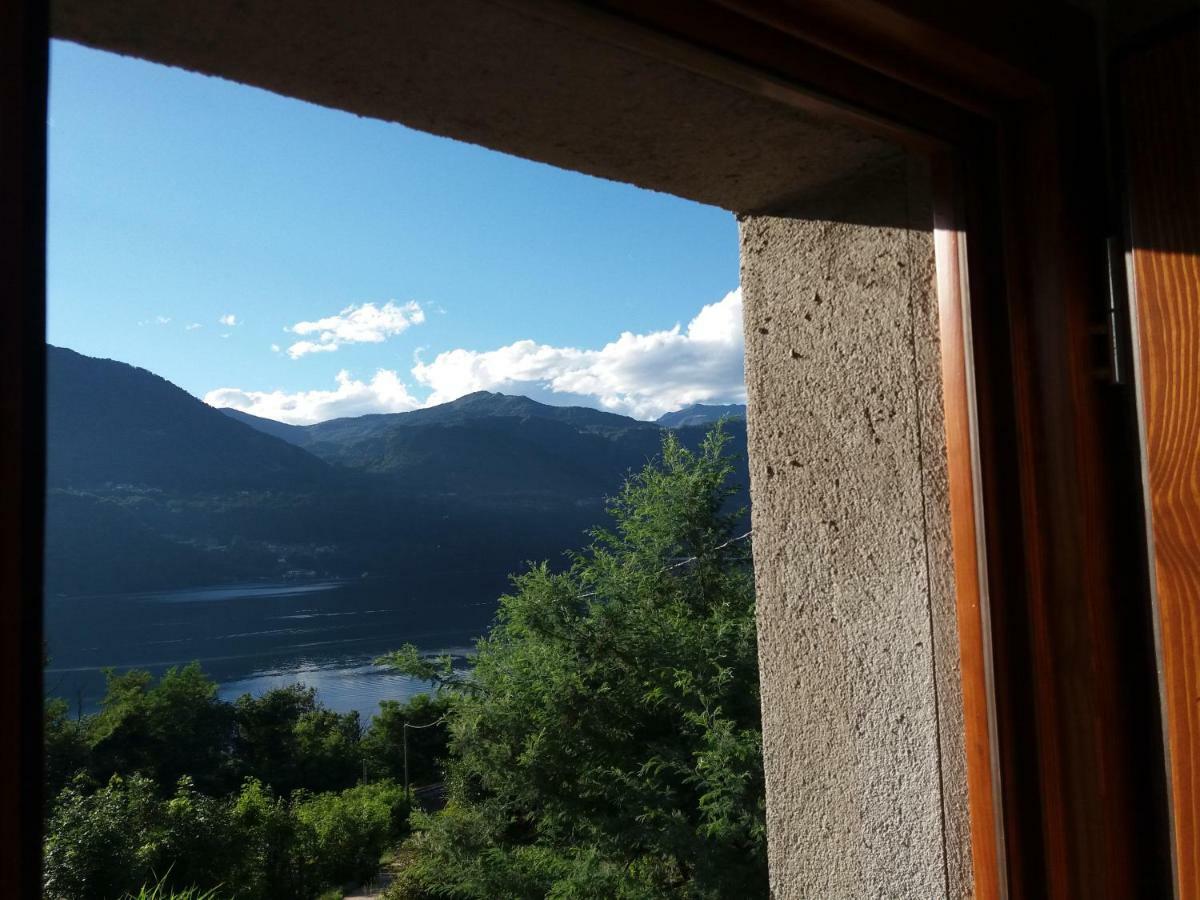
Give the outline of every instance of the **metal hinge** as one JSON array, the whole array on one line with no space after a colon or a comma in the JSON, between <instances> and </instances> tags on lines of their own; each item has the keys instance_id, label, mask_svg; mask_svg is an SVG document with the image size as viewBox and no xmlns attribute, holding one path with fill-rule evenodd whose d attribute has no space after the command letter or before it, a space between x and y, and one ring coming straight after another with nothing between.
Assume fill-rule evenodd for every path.
<instances>
[{"instance_id":1,"label":"metal hinge","mask_svg":"<svg viewBox=\"0 0 1200 900\"><path fill-rule=\"evenodd\" d=\"M1091 333L1098 341L1102 341L1102 347L1097 348L1098 363L1093 370L1095 377L1109 384L1124 385L1127 379L1126 367L1123 357L1126 302L1127 293L1123 250L1119 238L1109 236L1106 240L1106 269L1107 295L1106 310L1103 321L1092 326Z\"/></svg>"}]
</instances>

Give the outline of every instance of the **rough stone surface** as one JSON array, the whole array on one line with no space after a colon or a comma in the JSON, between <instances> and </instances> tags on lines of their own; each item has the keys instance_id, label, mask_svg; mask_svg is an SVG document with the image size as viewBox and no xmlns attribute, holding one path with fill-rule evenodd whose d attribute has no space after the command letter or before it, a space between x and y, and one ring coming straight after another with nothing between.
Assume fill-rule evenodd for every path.
<instances>
[{"instance_id":1,"label":"rough stone surface","mask_svg":"<svg viewBox=\"0 0 1200 900\"><path fill-rule=\"evenodd\" d=\"M741 222L742 280L747 350L748 414L772 892L776 898L970 897L970 862L957 656L930 220L921 172L900 167L844 189L846 205L887 205L890 219L908 217L911 228L876 227L791 217L746 217Z\"/></svg>"},{"instance_id":2,"label":"rough stone surface","mask_svg":"<svg viewBox=\"0 0 1200 900\"><path fill-rule=\"evenodd\" d=\"M781 200L852 174L896 153L890 144L615 43L608 28L590 27L587 16L570 29L509 2L482 0L358 0L348 3L306 0L58 0L52 5L54 36L258 86L287 95L572 169L743 212L765 210Z\"/></svg>"}]
</instances>

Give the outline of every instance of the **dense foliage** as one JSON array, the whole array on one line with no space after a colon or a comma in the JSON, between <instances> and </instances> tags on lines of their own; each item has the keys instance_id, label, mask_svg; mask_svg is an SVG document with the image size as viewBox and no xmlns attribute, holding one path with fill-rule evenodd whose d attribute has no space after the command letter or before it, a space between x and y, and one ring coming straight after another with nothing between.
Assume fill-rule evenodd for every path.
<instances>
[{"instance_id":1,"label":"dense foliage","mask_svg":"<svg viewBox=\"0 0 1200 900\"><path fill-rule=\"evenodd\" d=\"M402 788L403 768L391 745L399 723L427 724L446 712L447 701L422 696L407 704L389 703L380 717L364 730L356 713L339 714L320 705L312 688L293 686L227 703L217 697L216 686L194 663L154 679L143 670L109 675L107 693L99 713L74 720L61 700L46 703L47 838L45 848L45 895L64 900L105 900L135 895L146 885L159 885L161 892L220 889L218 897L293 900L315 897L323 888L365 878L376 870L382 851L407 832L408 805ZM410 765L424 781L440 778L436 753L446 739L443 727L423 730L440 736L410 746ZM359 784L365 770L370 781Z\"/></svg>"},{"instance_id":2,"label":"dense foliage","mask_svg":"<svg viewBox=\"0 0 1200 900\"><path fill-rule=\"evenodd\" d=\"M407 846L411 857L394 897L551 897L706 898L766 895L764 800L752 577L748 563L748 544L732 533L738 516L727 513L731 468L719 429L693 454L667 435L660 466L650 466L628 482L611 506L615 529L595 532L593 545L563 574L537 565L516 579L467 679L433 666L410 647L391 658L394 666L427 677L440 677L452 693L448 807L437 814L413 814L416 833Z\"/></svg>"}]
</instances>

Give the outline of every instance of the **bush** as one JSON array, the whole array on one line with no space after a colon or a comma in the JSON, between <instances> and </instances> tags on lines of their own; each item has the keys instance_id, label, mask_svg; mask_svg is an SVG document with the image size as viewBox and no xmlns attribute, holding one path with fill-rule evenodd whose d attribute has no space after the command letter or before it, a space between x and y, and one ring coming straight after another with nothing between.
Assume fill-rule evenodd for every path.
<instances>
[{"instance_id":1,"label":"bush","mask_svg":"<svg viewBox=\"0 0 1200 900\"><path fill-rule=\"evenodd\" d=\"M335 793L354 785L363 766L358 714L338 714L321 706L313 689L296 686L272 691L257 699L244 695L234 705L218 700L215 684L195 664L169 670L158 680L142 670L108 674L108 688L100 713L74 722L62 700L48 700L45 709L48 790L45 887L47 898L101 900L176 891L220 889L245 900L296 900L315 896L323 886L374 873L384 844L399 837L408 813L401 788L391 782ZM375 733L374 746L383 754L387 729Z\"/></svg>"},{"instance_id":2,"label":"bush","mask_svg":"<svg viewBox=\"0 0 1200 900\"><path fill-rule=\"evenodd\" d=\"M320 884L337 884L368 879L377 871L383 851L400 838L405 830L409 809L401 785L385 781L351 788L338 794L328 793L309 796L298 794L294 802L294 814L300 829L304 864Z\"/></svg>"},{"instance_id":3,"label":"bush","mask_svg":"<svg viewBox=\"0 0 1200 900\"><path fill-rule=\"evenodd\" d=\"M145 776L135 775L125 779L115 776L97 792L88 793L73 785L64 790L50 819L44 857L44 880L46 896L66 900L102 900L140 891L147 883L184 891L187 887L214 888L226 880L239 854L237 835L233 832L227 803L198 793L188 778L181 779L175 795L166 801L158 797L158 786Z\"/></svg>"},{"instance_id":4,"label":"bush","mask_svg":"<svg viewBox=\"0 0 1200 900\"><path fill-rule=\"evenodd\" d=\"M363 785L338 793L309 794L299 791L291 801L281 800L258 781L249 780L235 798L223 799L204 796L184 777L172 798L159 798L157 786L142 775L124 779L117 775L95 793L70 784L59 798L50 821L45 849L45 896L51 900L114 900L126 897L169 897L193 889L198 897L213 890L244 900L300 900L316 896L323 888L369 877L377 870L382 852L404 834L409 810L402 787L392 782Z\"/></svg>"},{"instance_id":5,"label":"bush","mask_svg":"<svg viewBox=\"0 0 1200 900\"><path fill-rule=\"evenodd\" d=\"M156 826L159 814L156 784L142 776L134 776L127 780L115 776L108 784L91 795L76 785L69 785L59 797L48 825L43 864L45 896L54 900L101 900L118 897L147 883L157 881L153 874L154 853L146 853L143 839L148 831Z\"/></svg>"}]
</instances>

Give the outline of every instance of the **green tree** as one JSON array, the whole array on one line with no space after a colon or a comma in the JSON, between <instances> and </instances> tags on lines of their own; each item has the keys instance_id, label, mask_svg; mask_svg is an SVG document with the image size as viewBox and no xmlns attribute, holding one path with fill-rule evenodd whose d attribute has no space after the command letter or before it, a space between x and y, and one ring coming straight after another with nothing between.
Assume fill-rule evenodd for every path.
<instances>
[{"instance_id":1,"label":"green tree","mask_svg":"<svg viewBox=\"0 0 1200 900\"><path fill-rule=\"evenodd\" d=\"M369 778L387 778L403 783L404 765L405 725L414 726L407 730L409 783L417 786L439 782L444 778L443 764L448 744L448 727L444 720L449 712L450 698L421 693L404 702L385 700L364 734L361 744Z\"/></svg>"},{"instance_id":2,"label":"green tree","mask_svg":"<svg viewBox=\"0 0 1200 900\"><path fill-rule=\"evenodd\" d=\"M450 803L441 814L415 815L414 862L397 891L411 896L492 897L721 897L766 895L764 804L753 585L748 546L734 531L740 512L728 510L731 466L720 427L693 454L665 435L660 462L631 477L610 505L615 527L594 532L592 545L562 574L538 564L516 578L466 680L417 660L411 647L391 657L394 664L411 673L450 681L458 696L451 709Z\"/></svg>"},{"instance_id":3,"label":"green tree","mask_svg":"<svg viewBox=\"0 0 1200 900\"><path fill-rule=\"evenodd\" d=\"M301 716L297 722L294 731L299 773L299 787L318 792L339 790L355 783L360 778L362 757L359 745L362 731L359 714L355 711L340 714L322 706Z\"/></svg>"},{"instance_id":4,"label":"green tree","mask_svg":"<svg viewBox=\"0 0 1200 900\"><path fill-rule=\"evenodd\" d=\"M89 760L89 749L86 730L83 724L70 716L67 702L59 698L46 699L44 711L45 783L45 796L48 802L57 796L76 773L87 768Z\"/></svg>"},{"instance_id":5,"label":"green tree","mask_svg":"<svg viewBox=\"0 0 1200 900\"><path fill-rule=\"evenodd\" d=\"M231 706L218 700L216 684L205 675L196 661L183 667L171 667L156 681L147 671L131 670L123 674L107 671L107 690L99 713L87 720L92 774L103 783L113 774L144 774L168 791L186 774L206 793L219 793L229 789L232 716Z\"/></svg>"},{"instance_id":6,"label":"green tree","mask_svg":"<svg viewBox=\"0 0 1200 900\"><path fill-rule=\"evenodd\" d=\"M232 826L239 839L242 853L229 884L237 886L237 897L259 900L286 900L308 896L306 885L311 882L310 874L297 851L299 826L289 803L279 798L258 780L250 778L233 802L231 809Z\"/></svg>"},{"instance_id":7,"label":"green tree","mask_svg":"<svg viewBox=\"0 0 1200 900\"><path fill-rule=\"evenodd\" d=\"M322 706L317 699L315 689L298 684L271 690L257 699L245 694L234 703L235 732L233 750L241 776L258 779L283 797L300 788L314 791L337 790L353 785L361 773L361 752L358 746L361 730L358 713L338 714Z\"/></svg>"}]
</instances>

